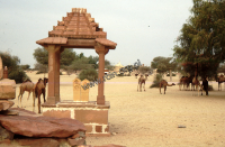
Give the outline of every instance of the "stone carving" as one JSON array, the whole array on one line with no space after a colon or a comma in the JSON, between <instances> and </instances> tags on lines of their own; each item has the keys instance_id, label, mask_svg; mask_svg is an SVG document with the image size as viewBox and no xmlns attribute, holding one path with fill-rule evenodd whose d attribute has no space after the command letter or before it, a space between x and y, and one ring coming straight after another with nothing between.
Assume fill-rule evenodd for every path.
<instances>
[{"instance_id":1,"label":"stone carving","mask_svg":"<svg viewBox=\"0 0 225 147\"><path fill-rule=\"evenodd\" d=\"M1 57L0 58L0 79L2 79L3 73L3 65Z\"/></svg>"},{"instance_id":2,"label":"stone carving","mask_svg":"<svg viewBox=\"0 0 225 147\"><path fill-rule=\"evenodd\" d=\"M90 81L86 79L82 81L81 86L84 87L85 85L85 88L81 88L81 101L84 102L88 102L89 100L89 89L90 91L89 85Z\"/></svg>"},{"instance_id":3,"label":"stone carving","mask_svg":"<svg viewBox=\"0 0 225 147\"><path fill-rule=\"evenodd\" d=\"M73 84L73 100L76 101L80 101L81 93L81 80L79 78L75 78L77 79L74 79Z\"/></svg>"}]
</instances>

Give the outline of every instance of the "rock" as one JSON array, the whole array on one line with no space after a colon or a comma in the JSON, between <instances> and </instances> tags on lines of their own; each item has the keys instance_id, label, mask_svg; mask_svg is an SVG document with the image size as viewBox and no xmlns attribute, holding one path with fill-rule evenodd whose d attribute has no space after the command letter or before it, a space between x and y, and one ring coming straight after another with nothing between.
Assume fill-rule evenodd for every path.
<instances>
[{"instance_id":1,"label":"rock","mask_svg":"<svg viewBox=\"0 0 225 147\"><path fill-rule=\"evenodd\" d=\"M18 116L19 114L19 112L14 110L7 110L5 111L0 111L0 115L1 114L9 116Z\"/></svg>"},{"instance_id":2,"label":"rock","mask_svg":"<svg viewBox=\"0 0 225 147\"><path fill-rule=\"evenodd\" d=\"M38 117L24 116L8 116L0 115L0 125L1 125L6 129L10 131L15 134L24 136L29 137L48 137L67 138L72 137L80 131L85 132L86 130L84 125L80 122L76 120L67 118L62 118L46 117L42 116Z\"/></svg>"},{"instance_id":3,"label":"rock","mask_svg":"<svg viewBox=\"0 0 225 147\"><path fill-rule=\"evenodd\" d=\"M1 100L0 101L0 111L9 109L10 108L14 105L14 102L13 101Z\"/></svg>"},{"instance_id":4,"label":"rock","mask_svg":"<svg viewBox=\"0 0 225 147\"><path fill-rule=\"evenodd\" d=\"M11 143L10 139L3 139L5 140L0 140L0 143L1 147L8 147Z\"/></svg>"},{"instance_id":5,"label":"rock","mask_svg":"<svg viewBox=\"0 0 225 147\"><path fill-rule=\"evenodd\" d=\"M114 136L118 134L115 132L112 133L113 137Z\"/></svg>"},{"instance_id":6,"label":"rock","mask_svg":"<svg viewBox=\"0 0 225 147\"><path fill-rule=\"evenodd\" d=\"M14 80L6 79L2 79L0 82L0 100L15 99L16 95L16 82Z\"/></svg>"},{"instance_id":7,"label":"rock","mask_svg":"<svg viewBox=\"0 0 225 147\"><path fill-rule=\"evenodd\" d=\"M0 126L0 140L3 139L13 139L14 135L12 132L5 129Z\"/></svg>"},{"instance_id":8,"label":"rock","mask_svg":"<svg viewBox=\"0 0 225 147\"><path fill-rule=\"evenodd\" d=\"M27 139L15 139L16 143L17 141L19 145L22 146L38 147L57 147L59 146L59 142L55 139L49 138L44 138L36 139L31 138Z\"/></svg>"},{"instance_id":9,"label":"rock","mask_svg":"<svg viewBox=\"0 0 225 147\"><path fill-rule=\"evenodd\" d=\"M185 128L187 127L183 125L179 125L178 128Z\"/></svg>"},{"instance_id":10,"label":"rock","mask_svg":"<svg viewBox=\"0 0 225 147\"><path fill-rule=\"evenodd\" d=\"M73 138L68 138L68 141L71 146L74 146L81 145L85 144L85 138L79 138L71 139Z\"/></svg>"}]
</instances>

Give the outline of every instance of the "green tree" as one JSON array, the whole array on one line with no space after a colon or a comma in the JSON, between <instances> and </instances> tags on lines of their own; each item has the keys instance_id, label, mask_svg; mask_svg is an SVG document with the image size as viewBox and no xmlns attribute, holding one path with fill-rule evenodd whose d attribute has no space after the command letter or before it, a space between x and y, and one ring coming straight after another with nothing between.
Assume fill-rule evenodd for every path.
<instances>
[{"instance_id":1,"label":"green tree","mask_svg":"<svg viewBox=\"0 0 225 147\"><path fill-rule=\"evenodd\" d=\"M183 26L181 30L181 34L179 36L177 40L180 44L175 46L173 50L174 50L174 56L178 62L183 62L185 66L183 66L185 70L193 74L197 73L197 75L204 76L210 76L214 75L219 65L219 63L224 61L225 57L225 49L224 45L225 34L225 30L223 29L225 25L225 20L224 16L225 12L224 8L225 4L225 0L217 1L218 0L211 1L197 0L193 0L194 5L191 11L193 15L189 19Z\"/></svg>"},{"instance_id":2,"label":"green tree","mask_svg":"<svg viewBox=\"0 0 225 147\"><path fill-rule=\"evenodd\" d=\"M177 63L172 60L172 57L164 57L158 56L160 57L155 57L151 63L151 68L153 69L157 69L157 72L162 75L167 72L171 71L175 71L177 67Z\"/></svg>"},{"instance_id":3,"label":"green tree","mask_svg":"<svg viewBox=\"0 0 225 147\"><path fill-rule=\"evenodd\" d=\"M8 70L8 77L9 79L13 79L17 82L15 83L22 83L24 80L29 79L30 79L23 70L24 69L21 69L19 65L20 61L20 59L16 56L11 56L11 54L7 53L0 52L0 57L2 58L3 66L3 67L7 66Z\"/></svg>"},{"instance_id":4,"label":"green tree","mask_svg":"<svg viewBox=\"0 0 225 147\"><path fill-rule=\"evenodd\" d=\"M74 60L78 58L78 57L75 52L71 49L64 49L64 50L60 55L60 65L64 65L67 66L71 64ZM36 59L37 63L44 65L48 65L48 51L46 49L42 48L37 48L33 54L34 58Z\"/></svg>"}]
</instances>

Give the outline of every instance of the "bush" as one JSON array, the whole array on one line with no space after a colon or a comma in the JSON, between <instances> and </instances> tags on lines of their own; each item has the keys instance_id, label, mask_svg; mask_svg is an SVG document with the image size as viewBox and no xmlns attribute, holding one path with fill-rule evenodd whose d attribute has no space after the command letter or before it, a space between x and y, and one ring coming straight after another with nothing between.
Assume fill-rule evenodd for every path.
<instances>
[{"instance_id":1,"label":"bush","mask_svg":"<svg viewBox=\"0 0 225 147\"><path fill-rule=\"evenodd\" d=\"M124 73L121 73L117 74L117 77L123 77L124 75Z\"/></svg>"},{"instance_id":2,"label":"bush","mask_svg":"<svg viewBox=\"0 0 225 147\"><path fill-rule=\"evenodd\" d=\"M208 91L214 91L213 86L212 85L208 85Z\"/></svg>"},{"instance_id":3,"label":"bush","mask_svg":"<svg viewBox=\"0 0 225 147\"><path fill-rule=\"evenodd\" d=\"M92 69L86 69L81 72L78 77L80 78L80 80L88 79L90 81L96 81L98 78L98 74L95 69L91 68Z\"/></svg>"},{"instance_id":4,"label":"bush","mask_svg":"<svg viewBox=\"0 0 225 147\"><path fill-rule=\"evenodd\" d=\"M152 88L159 87L159 84L162 79L162 75L158 74L155 76L155 78L152 85L149 87Z\"/></svg>"},{"instance_id":5,"label":"bush","mask_svg":"<svg viewBox=\"0 0 225 147\"><path fill-rule=\"evenodd\" d=\"M29 77L27 77L26 73L22 70L20 70L19 65L18 65L20 61L20 59L16 56L12 56L8 53L6 53L0 52L0 57L2 58L3 66L3 67L7 66L8 70L8 78L11 79L15 80L16 83L21 83L28 78L29 79Z\"/></svg>"}]
</instances>

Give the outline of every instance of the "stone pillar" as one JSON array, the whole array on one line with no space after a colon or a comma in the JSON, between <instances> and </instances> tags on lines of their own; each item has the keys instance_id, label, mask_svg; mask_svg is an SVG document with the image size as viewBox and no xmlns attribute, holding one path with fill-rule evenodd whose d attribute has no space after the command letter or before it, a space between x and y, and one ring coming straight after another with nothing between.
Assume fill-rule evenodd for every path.
<instances>
[{"instance_id":1,"label":"stone pillar","mask_svg":"<svg viewBox=\"0 0 225 147\"><path fill-rule=\"evenodd\" d=\"M98 44L95 47L96 54L97 52L99 56L99 61L98 76L98 80L100 80L100 83L98 85L98 89L97 104L104 105L105 103L104 88L104 75L105 59L105 55L108 53L109 49L102 45Z\"/></svg>"},{"instance_id":2,"label":"stone pillar","mask_svg":"<svg viewBox=\"0 0 225 147\"><path fill-rule=\"evenodd\" d=\"M58 102L60 101L60 54L63 50L64 49L59 46L53 45L49 45L44 48L47 50L48 50L48 95L46 103L42 105L50 105L48 104L54 105Z\"/></svg>"}]
</instances>

